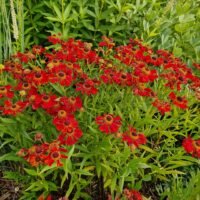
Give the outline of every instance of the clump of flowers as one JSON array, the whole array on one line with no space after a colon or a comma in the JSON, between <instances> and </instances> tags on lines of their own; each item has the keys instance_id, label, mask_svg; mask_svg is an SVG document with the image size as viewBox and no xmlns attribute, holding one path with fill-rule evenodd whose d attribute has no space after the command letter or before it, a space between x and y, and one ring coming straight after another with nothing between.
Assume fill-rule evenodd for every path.
<instances>
[{"instance_id":1,"label":"clump of flowers","mask_svg":"<svg viewBox=\"0 0 200 200\"><path fill-rule=\"evenodd\" d=\"M198 102L199 96L200 78L194 74L190 68L178 58L175 58L170 52L163 50L155 51L138 40L131 39L127 45L116 45L111 38L103 37L103 41L98 44L98 48L94 50L91 44L80 40L70 39L66 41L57 36L53 35L48 37L48 41L55 45L57 49L49 50L39 45L33 46L31 50L24 53L18 53L9 60L5 62L4 66L0 69L2 74L9 74L12 84L0 85L0 112L3 118L9 118L21 116L26 114L32 116L37 112L41 116L46 115L50 122L52 133L47 134L50 135L46 141L45 134L39 130L33 130L38 133L34 136L34 144L28 148L23 147L18 151L17 155L23 158L33 167L58 165L56 166L63 166L63 160L68 159L67 149L76 144L83 144L85 136L87 142L95 136L90 137L90 130L94 130L98 137L106 137L116 139L120 145L129 146L131 150L139 152L142 151L142 145L147 145L153 141L148 139L148 132L145 125L141 125L146 119L143 114L140 119L137 113L131 113L133 107L138 111L151 113L154 119L161 114L161 118L170 118L175 111L184 112L190 109L190 102L189 95L185 95L184 91L187 86L193 96ZM182 145L186 152L195 157L200 158L200 140L194 140L190 137L186 137L183 141ZM135 190L124 189L124 194L127 199L141 200L142 198L139 192ZM123 100L125 99L122 107L120 109L117 104ZM162 135L159 138L155 143L159 145ZM155 128L153 132L160 133L160 130ZM136 105L137 102L142 103L140 107ZM134 117L140 120L139 122L133 119ZM199 64L195 64L196 67L199 68ZM127 102L132 104L127 106ZM152 126L156 125L156 121ZM81 146L79 150L83 149ZM125 110L129 107L128 111Z\"/></svg>"},{"instance_id":2,"label":"clump of flowers","mask_svg":"<svg viewBox=\"0 0 200 200\"><path fill-rule=\"evenodd\" d=\"M193 139L189 136L183 140L182 145L187 153L188 153L195 157L200 158L200 139L196 140Z\"/></svg>"},{"instance_id":3,"label":"clump of flowers","mask_svg":"<svg viewBox=\"0 0 200 200\"><path fill-rule=\"evenodd\" d=\"M57 166L62 166L61 159L66 158L68 157L64 154L68 151L66 149L59 147L61 146L58 141L54 141L51 143L44 143L40 145L34 145L28 149L24 148L21 149L17 154L22 157L31 165L35 167L36 167L41 164L45 164L49 166L50 166L54 163L56 163Z\"/></svg>"}]
</instances>

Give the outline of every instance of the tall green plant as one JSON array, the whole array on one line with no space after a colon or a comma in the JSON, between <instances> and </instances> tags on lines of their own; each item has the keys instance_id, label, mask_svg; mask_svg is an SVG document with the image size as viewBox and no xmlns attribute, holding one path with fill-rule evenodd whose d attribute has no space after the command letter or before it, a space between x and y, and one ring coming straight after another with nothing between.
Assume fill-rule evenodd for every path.
<instances>
[{"instance_id":1,"label":"tall green plant","mask_svg":"<svg viewBox=\"0 0 200 200\"><path fill-rule=\"evenodd\" d=\"M3 60L7 58L13 53L12 44L11 32L10 19L9 11L7 6L4 0L1 0L0 3L0 22L0 62L1 64Z\"/></svg>"}]
</instances>

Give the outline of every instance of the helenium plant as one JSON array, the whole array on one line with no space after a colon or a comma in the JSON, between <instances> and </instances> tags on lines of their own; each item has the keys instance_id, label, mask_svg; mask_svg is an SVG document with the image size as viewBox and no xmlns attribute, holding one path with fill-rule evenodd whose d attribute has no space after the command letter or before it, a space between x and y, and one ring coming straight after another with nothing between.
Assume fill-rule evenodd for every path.
<instances>
[{"instance_id":1,"label":"helenium plant","mask_svg":"<svg viewBox=\"0 0 200 200\"><path fill-rule=\"evenodd\" d=\"M53 44L46 48L36 44L29 50L23 53L19 52L6 62L1 69L1 75L5 82L0 88L1 136L4 148L12 152L0 157L0 161L4 163L8 160L19 162L22 178L14 178L17 182L21 181L22 187L19 199L97 199L142 199L151 198L152 194L145 188L152 187L156 188L156 184L170 183L174 176L184 176L192 167L195 171L199 166L200 151L199 124L200 120L198 116L200 79L182 60L165 50L154 50L137 39L131 39L127 45L116 45L112 39L105 36L95 49L93 44L73 39L63 40L61 35L53 35L48 37L48 41ZM8 171L4 173L4 177L14 179ZM194 67L199 68L199 63L194 63ZM155 190L153 195L159 195Z\"/></svg>"}]
</instances>

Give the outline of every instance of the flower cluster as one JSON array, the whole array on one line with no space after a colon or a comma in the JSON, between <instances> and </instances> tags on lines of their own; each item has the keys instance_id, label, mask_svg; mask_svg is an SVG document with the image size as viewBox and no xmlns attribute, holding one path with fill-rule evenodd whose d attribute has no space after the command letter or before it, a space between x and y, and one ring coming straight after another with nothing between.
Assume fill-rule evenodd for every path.
<instances>
[{"instance_id":1,"label":"flower cluster","mask_svg":"<svg viewBox=\"0 0 200 200\"><path fill-rule=\"evenodd\" d=\"M41 164L45 164L49 166L50 166L54 163L56 163L57 166L62 166L61 160L62 158L66 158L68 157L64 154L62 154L67 152L66 149L60 147L60 145L58 141L54 141L51 143L44 143L40 145L34 145L28 149L24 148L22 148L18 153L17 152L18 156L22 157L31 165L35 167L36 167Z\"/></svg>"},{"instance_id":2,"label":"flower cluster","mask_svg":"<svg viewBox=\"0 0 200 200\"><path fill-rule=\"evenodd\" d=\"M132 189L124 189L124 195L127 199L128 200L142 200L143 199L141 194L136 190Z\"/></svg>"},{"instance_id":3,"label":"flower cluster","mask_svg":"<svg viewBox=\"0 0 200 200\"><path fill-rule=\"evenodd\" d=\"M126 188L123 190L123 194L121 198L121 196L118 196L114 199L117 200L123 199L125 198L127 200L143 200L142 196L139 191L138 191L134 189L130 189ZM110 194L109 193L107 200L112 200L112 198Z\"/></svg>"},{"instance_id":4,"label":"flower cluster","mask_svg":"<svg viewBox=\"0 0 200 200\"><path fill-rule=\"evenodd\" d=\"M190 154L195 157L200 158L200 139L196 140L193 139L189 136L183 140L182 144L186 152Z\"/></svg>"},{"instance_id":5,"label":"flower cluster","mask_svg":"<svg viewBox=\"0 0 200 200\"><path fill-rule=\"evenodd\" d=\"M135 128L133 127L129 127L129 130L122 134L119 133L119 128L120 128L122 123L121 120L120 116L115 116L111 114L105 114L102 116L97 116L96 118L96 122L99 126L99 130L104 133L107 134L113 134L117 136L118 137L122 137L122 140L132 147L133 150L138 147L142 144L146 144L147 141L145 135L142 133L137 133Z\"/></svg>"},{"instance_id":6,"label":"flower cluster","mask_svg":"<svg viewBox=\"0 0 200 200\"><path fill-rule=\"evenodd\" d=\"M133 95L145 98L153 105L154 109L163 115L172 111L174 106L184 110L188 108L188 98L181 93L186 85L194 91L198 100L198 93L200 85L200 78L191 72L192 70L187 65L167 51L161 50L155 51L150 47L143 45L141 41L131 39L127 45L120 46L116 46L113 40L104 36L102 41L96 50L92 50L92 44L78 40L72 39L65 41L56 36L48 36L48 41L57 45L56 50L49 50L39 45L33 46L31 50L24 53L18 53L9 60L5 62L4 66L1 70L1 73L9 73L13 79L12 84L8 84L0 86L0 113L5 116L15 116L25 111L29 107L33 112L39 109L43 109L46 113L52 117L52 122L58 133L56 140L53 145L72 145L78 142L83 133L76 117L77 112L82 112L84 99L92 97L99 94L102 86L114 86L121 89L126 88L130 89ZM53 150L51 148L51 143L44 143L40 145L33 146L29 149L22 149L19 154L32 165L45 164L50 165L54 162L61 166L60 159L65 157L60 153L64 150L57 147ZM108 113L97 116L95 120L103 134L118 134L122 124L122 119L118 116ZM143 133L138 133L134 127L130 126L129 129L122 134L122 140L134 148L146 143L146 138ZM193 142L189 153L196 156L198 154L196 150L198 145ZM158 80L161 87L166 88L165 92L161 91L156 87ZM200 66L195 64L197 68Z\"/></svg>"}]
</instances>

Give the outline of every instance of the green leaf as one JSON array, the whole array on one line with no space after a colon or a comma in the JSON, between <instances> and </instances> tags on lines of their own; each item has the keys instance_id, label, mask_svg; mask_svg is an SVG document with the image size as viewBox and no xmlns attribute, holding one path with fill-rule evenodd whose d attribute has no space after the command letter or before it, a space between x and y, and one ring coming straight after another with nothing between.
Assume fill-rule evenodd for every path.
<instances>
[{"instance_id":1,"label":"green leaf","mask_svg":"<svg viewBox=\"0 0 200 200\"><path fill-rule=\"evenodd\" d=\"M76 173L80 175L92 176L95 175L83 169L82 170L78 169L80 170L76 170Z\"/></svg>"},{"instance_id":2,"label":"green leaf","mask_svg":"<svg viewBox=\"0 0 200 200\"><path fill-rule=\"evenodd\" d=\"M69 18L69 17L72 7L71 3L69 3L65 9L64 12L64 20L68 20L66 19Z\"/></svg>"},{"instance_id":3,"label":"green leaf","mask_svg":"<svg viewBox=\"0 0 200 200\"><path fill-rule=\"evenodd\" d=\"M175 25L175 30L178 32L182 33L186 31L187 31L190 26L190 23L180 23Z\"/></svg>"},{"instance_id":4,"label":"green leaf","mask_svg":"<svg viewBox=\"0 0 200 200\"><path fill-rule=\"evenodd\" d=\"M113 171L110 166L107 165L103 163L101 163L101 166L108 170L108 171L113 172Z\"/></svg>"},{"instance_id":5,"label":"green leaf","mask_svg":"<svg viewBox=\"0 0 200 200\"><path fill-rule=\"evenodd\" d=\"M58 19L60 18L54 17L44 17L51 21L54 21L62 23L62 20Z\"/></svg>"},{"instance_id":6,"label":"green leaf","mask_svg":"<svg viewBox=\"0 0 200 200\"><path fill-rule=\"evenodd\" d=\"M56 4L54 2L53 6L54 10L56 13L59 19L62 20L62 14L60 10Z\"/></svg>"},{"instance_id":7,"label":"green leaf","mask_svg":"<svg viewBox=\"0 0 200 200\"><path fill-rule=\"evenodd\" d=\"M54 163L50 166L46 166L38 173L41 174L42 174L47 171L51 169L57 168L56 163Z\"/></svg>"},{"instance_id":8,"label":"green leaf","mask_svg":"<svg viewBox=\"0 0 200 200\"><path fill-rule=\"evenodd\" d=\"M8 154L4 154L4 155L0 157L0 162L8 160L6 161L22 161L24 160L20 157L19 157L14 153L6 153Z\"/></svg>"},{"instance_id":9,"label":"green leaf","mask_svg":"<svg viewBox=\"0 0 200 200\"><path fill-rule=\"evenodd\" d=\"M38 176L38 174L35 170L31 169L24 168L24 169L29 175L34 176Z\"/></svg>"},{"instance_id":10,"label":"green leaf","mask_svg":"<svg viewBox=\"0 0 200 200\"><path fill-rule=\"evenodd\" d=\"M111 185L112 180L111 179L107 179L104 184L104 188L105 188Z\"/></svg>"},{"instance_id":11,"label":"green leaf","mask_svg":"<svg viewBox=\"0 0 200 200\"><path fill-rule=\"evenodd\" d=\"M173 52L175 56L180 57L182 54L183 53L182 48L176 47L174 47Z\"/></svg>"}]
</instances>

